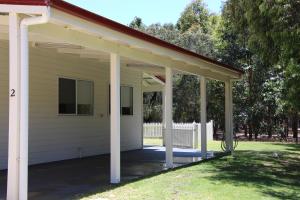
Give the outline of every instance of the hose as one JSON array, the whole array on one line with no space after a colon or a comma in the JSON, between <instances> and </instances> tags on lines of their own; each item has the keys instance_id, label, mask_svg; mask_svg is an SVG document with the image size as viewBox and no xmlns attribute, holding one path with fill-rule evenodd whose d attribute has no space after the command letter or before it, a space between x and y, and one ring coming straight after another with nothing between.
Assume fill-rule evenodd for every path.
<instances>
[{"instance_id":1,"label":"hose","mask_svg":"<svg viewBox=\"0 0 300 200\"><path fill-rule=\"evenodd\" d=\"M224 133L221 141L221 147L222 151L226 152L227 150L230 151L234 151L238 145L238 139L233 133L233 149L230 148L232 147L227 148L226 139L225 135Z\"/></svg>"}]
</instances>

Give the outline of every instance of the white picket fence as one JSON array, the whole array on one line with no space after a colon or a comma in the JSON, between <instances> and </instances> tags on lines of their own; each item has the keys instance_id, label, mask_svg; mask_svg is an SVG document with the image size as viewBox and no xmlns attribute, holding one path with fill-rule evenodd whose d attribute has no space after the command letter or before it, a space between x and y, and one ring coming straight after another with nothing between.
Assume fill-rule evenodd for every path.
<instances>
[{"instance_id":1,"label":"white picket fence","mask_svg":"<svg viewBox=\"0 0 300 200\"><path fill-rule=\"evenodd\" d=\"M197 123L193 122L195 123L173 123L173 145L177 147L192 148L198 148L201 143L201 123ZM164 132L163 125L160 123L144 123L143 128L144 139L145 138L164 138ZM209 141L213 140L213 121L210 121L207 125L207 140Z\"/></svg>"}]
</instances>

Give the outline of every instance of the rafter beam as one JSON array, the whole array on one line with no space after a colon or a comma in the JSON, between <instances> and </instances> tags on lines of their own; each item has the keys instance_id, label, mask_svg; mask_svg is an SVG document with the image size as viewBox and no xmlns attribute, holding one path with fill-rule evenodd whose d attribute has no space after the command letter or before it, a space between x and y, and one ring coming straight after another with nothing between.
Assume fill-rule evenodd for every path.
<instances>
[{"instance_id":1,"label":"rafter beam","mask_svg":"<svg viewBox=\"0 0 300 200\"><path fill-rule=\"evenodd\" d=\"M55 9L51 9L51 22L57 24L64 26L68 25L68 29L73 29L83 33L97 37L120 45L141 51L147 52L151 52L163 57L176 58L176 60L185 61L189 64L194 65L200 68L205 69L209 69L215 72L220 72L236 78L240 76L239 72L223 67L219 66L202 59L192 56L183 54L169 49L160 47L160 46L147 42L117 31L115 31L104 26L100 26L91 22L85 20L71 15Z\"/></svg>"},{"instance_id":2,"label":"rafter beam","mask_svg":"<svg viewBox=\"0 0 300 200\"><path fill-rule=\"evenodd\" d=\"M68 29L52 24L46 24L48 25L43 25L31 27L31 31L37 34L42 35L51 39L55 38L56 39L63 43L69 43L75 45L79 45L93 50L106 52L107 53L117 53L124 57L126 57L137 61L144 62L154 65L163 66L167 66L176 69L180 71L188 72L197 75L201 75L213 79L224 81L228 80L229 77L223 75L223 72L218 73L210 71L211 70L201 68L198 66L185 64L185 63L169 59L162 56L151 53L144 52L140 50L136 50L132 48L108 41L100 38L76 31ZM231 79L238 77L230 77Z\"/></svg>"}]
</instances>

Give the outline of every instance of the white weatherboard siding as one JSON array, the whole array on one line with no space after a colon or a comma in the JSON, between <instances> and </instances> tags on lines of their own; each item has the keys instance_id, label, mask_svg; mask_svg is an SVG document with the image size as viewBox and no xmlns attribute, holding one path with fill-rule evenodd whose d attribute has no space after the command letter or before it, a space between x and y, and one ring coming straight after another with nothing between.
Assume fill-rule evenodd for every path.
<instances>
[{"instance_id":1,"label":"white weatherboard siding","mask_svg":"<svg viewBox=\"0 0 300 200\"><path fill-rule=\"evenodd\" d=\"M8 115L9 107L8 94L9 76L8 65L9 61L8 50L8 43L6 43L4 48L4 46L2 42L0 44L0 169L7 168L8 145Z\"/></svg>"},{"instance_id":2,"label":"white weatherboard siding","mask_svg":"<svg viewBox=\"0 0 300 200\"><path fill-rule=\"evenodd\" d=\"M108 106L109 104L109 63L101 63L95 59L83 59L78 56L67 54L59 54L53 49L30 48L30 99L29 122L29 163L34 164L81 157L107 153L110 151L110 136L109 123L110 123ZM76 78L75 79L89 80L94 82L94 116L62 116L58 115L58 77ZM142 148L142 87L142 73L126 69L121 69L121 84L133 87L134 116L121 116L121 150L127 150ZM8 42L1 41L0 44L0 169L7 169L8 116Z\"/></svg>"}]
</instances>

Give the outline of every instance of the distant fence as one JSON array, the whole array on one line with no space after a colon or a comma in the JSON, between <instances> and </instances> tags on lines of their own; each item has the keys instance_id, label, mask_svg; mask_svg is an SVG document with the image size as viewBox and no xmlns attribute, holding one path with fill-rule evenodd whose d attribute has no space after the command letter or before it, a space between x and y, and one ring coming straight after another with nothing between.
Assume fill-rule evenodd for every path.
<instances>
[{"instance_id":1,"label":"distant fence","mask_svg":"<svg viewBox=\"0 0 300 200\"><path fill-rule=\"evenodd\" d=\"M201 124L199 123L173 123L173 145L179 147L194 148L198 148L200 143L201 143ZM164 132L163 125L160 123L144 123L143 128L144 139L145 138L164 138ZM213 121L210 121L207 125L207 139L208 141L213 140Z\"/></svg>"}]
</instances>

